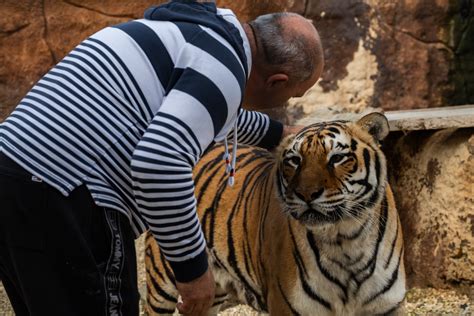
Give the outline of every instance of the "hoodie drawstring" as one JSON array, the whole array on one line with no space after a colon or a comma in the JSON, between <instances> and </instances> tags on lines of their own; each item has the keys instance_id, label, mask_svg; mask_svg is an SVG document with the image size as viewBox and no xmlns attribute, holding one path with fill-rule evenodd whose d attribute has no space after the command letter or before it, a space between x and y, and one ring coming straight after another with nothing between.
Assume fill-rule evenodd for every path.
<instances>
[{"instance_id":1,"label":"hoodie drawstring","mask_svg":"<svg viewBox=\"0 0 474 316\"><path fill-rule=\"evenodd\" d=\"M223 158L225 160L226 166L226 173L229 173L228 185L232 187L233 186L235 181L236 165L237 148L238 136L238 120L236 120L234 126L233 134L232 153L232 160L230 160L229 149L228 147L227 136L224 140L225 152Z\"/></svg>"}]
</instances>

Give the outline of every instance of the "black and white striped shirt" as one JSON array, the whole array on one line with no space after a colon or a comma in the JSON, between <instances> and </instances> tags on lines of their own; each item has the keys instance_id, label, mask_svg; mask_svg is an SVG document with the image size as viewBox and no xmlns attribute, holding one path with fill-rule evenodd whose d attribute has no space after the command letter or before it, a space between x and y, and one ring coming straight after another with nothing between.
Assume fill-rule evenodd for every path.
<instances>
[{"instance_id":1,"label":"black and white striped shirt","mask_svg":"<svg viewBox=\"0 0 474 316\"><path fill-rule=\"evenodd\" d=\"M261 113L239 110L246 80L245 67L251 69L251 55L248 40L239 22L230 10L217 9L217 13L237 28L241 36L248 64L243 64L230 44L214 30L205 26L186 22L155 21L142 19L103 29L84 41L41 79L24 98L13 112L0 126L0 150L13 159L34 175L67 195L79 185L86 184L97 205L118 210L128 217L137 235L150 228L174 270L178 280L185 281L192 279L206 267L205 242L196 213L192 169L209 144L224 140L237 118L239 141L249 144L262 145L278 142L282 126Z\"/></svg>"}]
</instances>

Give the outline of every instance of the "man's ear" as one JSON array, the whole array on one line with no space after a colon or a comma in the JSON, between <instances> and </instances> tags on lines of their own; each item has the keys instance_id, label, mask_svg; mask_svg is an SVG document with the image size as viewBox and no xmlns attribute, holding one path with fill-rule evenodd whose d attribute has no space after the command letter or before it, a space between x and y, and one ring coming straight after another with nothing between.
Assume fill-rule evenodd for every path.
<instances>
[{"instance_id":1,"label":"man's ear","mask_svg":"<svg viewBox=\"0 0 474 316\"><path fill-rule=\"evenodd\" d=\"M287 74L282 73L278 73L269 76L266 81L266 84L267 88L271 88L280 87L287 83L289 79Z\"/></svg>"},{"instance_id":2,"label":"man's ear","mask_svg":"<svg viewBox=\"0 0 474 316\"><path fill-rule=\"evenodd\" d=\"M373 136L376 141L380 141L384 139L388 135L389 131L389 126L387 118L383 114L376 112L366 115L358 120L356 124L363 128L366 131Z\"/></svg>"}]
</instances>

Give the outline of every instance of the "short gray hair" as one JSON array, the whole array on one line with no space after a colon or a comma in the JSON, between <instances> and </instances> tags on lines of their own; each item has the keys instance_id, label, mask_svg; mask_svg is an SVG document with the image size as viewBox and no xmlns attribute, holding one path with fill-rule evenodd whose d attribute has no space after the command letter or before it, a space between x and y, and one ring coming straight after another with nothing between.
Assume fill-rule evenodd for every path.
<instances>
[{"instance_id":1,"label":"short gray hair","mask_svg":"<svg viewBox=\"0 0 474 316\"><path fill-rule=\"evenodd\" d=\"M299 14L286 12L282 13L273 13L260 16L249 23L254 32L258 48L263 51L260 55L265 63L271 67L277 68L280 71L284 71L290 78L297 82L301 82L310 78L314 72L317 65L317 55L323 53L315 51L314 45L308 45L308 39L304 36L300 34L285 34L282 21L284 17L299 16Z\"/></svg>"}]
</instances>

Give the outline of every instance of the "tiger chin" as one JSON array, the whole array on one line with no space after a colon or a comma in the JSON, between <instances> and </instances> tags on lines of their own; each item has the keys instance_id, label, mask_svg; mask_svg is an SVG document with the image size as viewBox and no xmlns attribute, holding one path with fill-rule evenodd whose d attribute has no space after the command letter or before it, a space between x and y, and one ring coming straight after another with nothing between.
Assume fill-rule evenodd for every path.
<instances>
[{"instance_id":1,"label":"tiger chin","mask_svg":"<svg viewBox=\"0 0 474 316\"><path fill-rule=\"evenodd\" d=\"M403 257L403 240L401 228L392 193L387 181L386 160L378 144L388 133L388 122L382 114L372 113L355 122L335 121L310 125L286 141L277 160L269 153L259 148L239 146L235 186L229 188L222 160L222 146L216 146L204 157L195 169L196 194L198 201L198 212L207 241L210 266L213 270L217 286L214 304L209 314L215 314L226 307L239 303L250 305L256 310L274 315L402 315L406 290ZM147 310L149 314L173 314L178 297L170 269L152 236L148 234L146 243L147 295Z\"/></svg>"}]
</instances>

